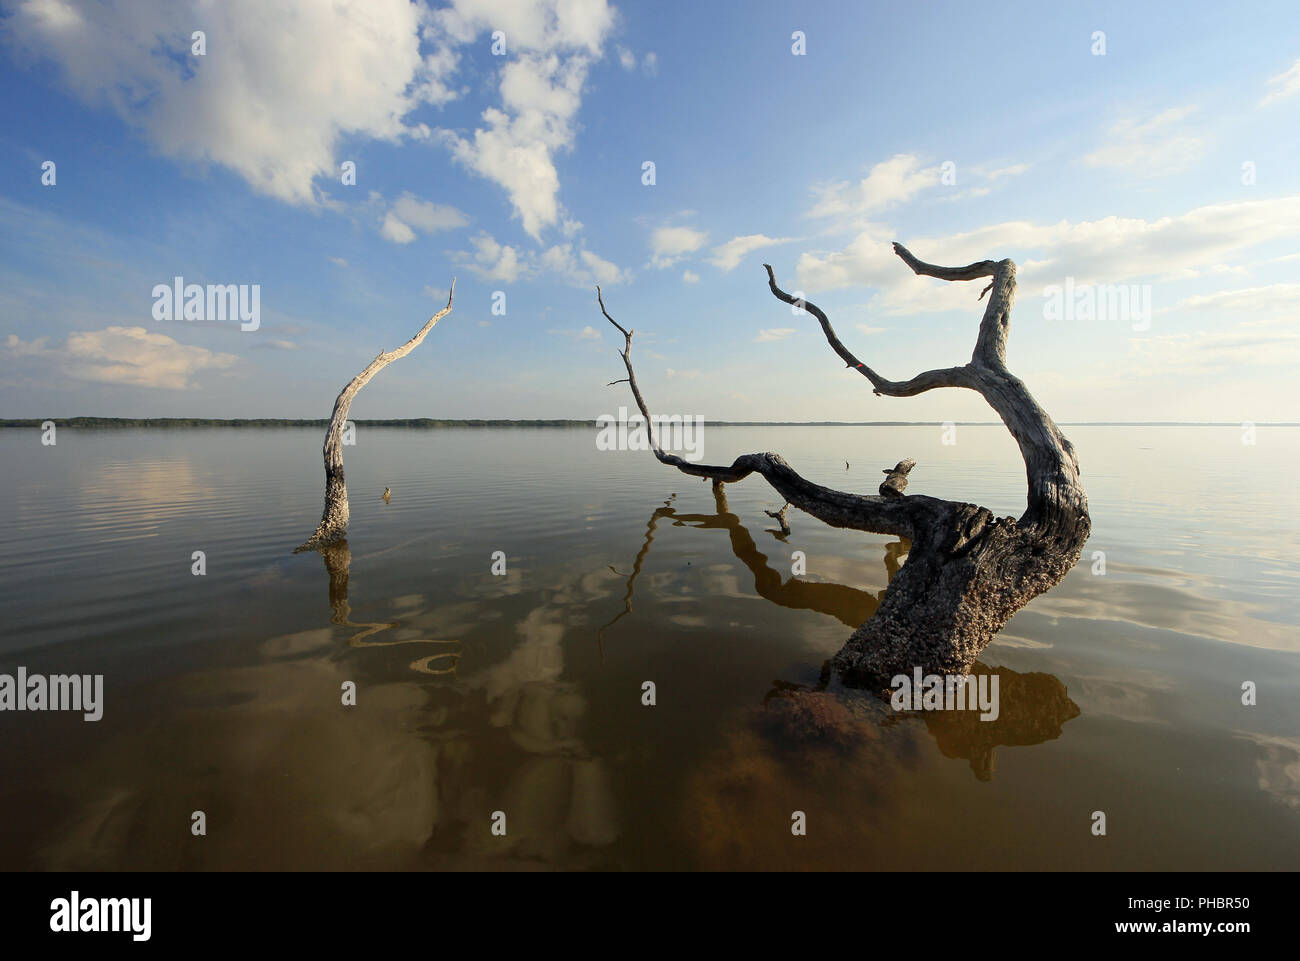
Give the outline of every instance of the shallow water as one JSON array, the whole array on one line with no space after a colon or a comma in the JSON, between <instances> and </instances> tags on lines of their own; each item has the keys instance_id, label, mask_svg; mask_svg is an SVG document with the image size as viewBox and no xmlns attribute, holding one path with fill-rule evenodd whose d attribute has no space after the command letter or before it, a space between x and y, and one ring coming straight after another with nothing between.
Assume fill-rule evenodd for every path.
<instances>
[{"instance_id":1,"label":"shallow water","mask_svg":"<svg viewBox=\"0 0 1300 961\"><path fill-rule=\"evenodd\" d=\"M594 430L556 429L362 429L345 454L353 520L346 550L292 555L320 518L320 429L71 430L44 448L38 430L0 430L1 672L104 674L104 716L0 711L0 868L793 869L1293 869L1300 864L1300 570L1295 471L1300 462L1300 428L1260 428L1253 447L1233 428L1073 427L1094 528L1079 566L1012 620L975 668L1000 677L1000 718L982 723L968 713L897 715L874 697L819 682L823 664L875 607L899 552L892 538L830 529L793 510L787 538L764 513L780 500L758 477L730 486L720 506L708 485L657 464L648 452L598 452ZM705 435L705 460L725 464L740 452L777 450L810 480L873 493L885 468L906 455L918 460L908 491L971 501L1017 515L1024 501L1024 468L1005 429L963 426L950 447L937 427L713 427ZM794 550L806 552L807 575L791 577ZM1258 705L1242 705L1243 682L1258 684ZM791 835L793 811L805 812L807 836ZM191 834L192 812L205 812L207 835ZM193 551L206 553L206 575L191 574ZM1092 835L1094 811L1106 813L1106 837ZM357 685L356 707L340 703L346 681ZM643 682L655 682L656 705L642 705ZM496 811L506 814L506 836L490 831ZM506 574L491 573L495 551L505 553Z\"/></svg>"}]
</instances>

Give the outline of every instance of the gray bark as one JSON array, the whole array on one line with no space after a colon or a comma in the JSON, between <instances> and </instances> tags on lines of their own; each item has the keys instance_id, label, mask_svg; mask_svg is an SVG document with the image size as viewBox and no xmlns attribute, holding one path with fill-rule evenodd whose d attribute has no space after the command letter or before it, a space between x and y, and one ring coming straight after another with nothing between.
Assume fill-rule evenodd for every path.
<instances>
[{"instance_id":1,"label":"gray bark","mask_svg":"<svg viewBox=\"0 0 1300 961\"><path fill-rule=\"evenodd\" d=\"M804 479L775 452L740 455L730 466L698 465L663 451L653 433L649 411L639 389L630 358L632 334L609 316L597 287L601 312L625 337L623 356L631 391L646 422L654 454L665 465L721 483L732 483L757 472L792 505L832 526L901 536L912 544L907 559L889 587L877 612L856 630L832 662L846 683L887 688L891 677L921 667L924 673L963 674L1016 610L1059 582L1077 561L1090 531L1090 518L1074 448L1025 387L1005 366L1005 351L1016 286L1016 268L1012 260L984 261L962 267L940 267L922 262L897 242L894 251L915 273L953 282L991 277L979 299L990 293L970 362L958 367L925 371L905 381L890 381L862 362L840 341L825 313L813 303L795 298L778 287L772 267L765 265L772 295L813 315L830 346L848 366L869 380L877 396L909 397L940 387L958 387L978 391L997 413L1018 444L1026 468L1027 506L1020 519L995 518L990 510L968 503L902 493L914 461L902 460L890 471L878 497L831 490Z\"/></svg>"},{"instance_id":2,"label":"gray bark","mask_svg":"<svg viewBox=\"0 0 1300 961\"><path fill-rule=\"evenodd\" d=\"M409 341L391 351L382 352L346 385L337 397L323 447L323 454L326 484L324 507L321 521L313 535L304 543L295 549L295 553L319 549L345 537L350 517L350 511L343 467L342 438L352 401L360 390L382 369L413 351L438 322L451 312L454 294L455 278L453 277L446 306L433 315Z\"/></svg>"}]
</instances>

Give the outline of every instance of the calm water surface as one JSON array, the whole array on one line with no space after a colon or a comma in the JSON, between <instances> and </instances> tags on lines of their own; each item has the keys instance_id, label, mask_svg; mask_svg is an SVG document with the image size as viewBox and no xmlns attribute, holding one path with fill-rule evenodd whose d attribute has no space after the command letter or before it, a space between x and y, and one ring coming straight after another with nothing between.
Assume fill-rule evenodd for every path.
<instances>
[{"instance_id":1,"label":"calm water surface","mask_svg":"<svg viewBox=\"0 0 1300 961\"><path fill-rule=\"evenodd\" d=\"M793 510L787 538L764 513L780 500L758 477L729 487L721 504L706 484L659 465L647 452L597 452L594 429L364 429L345 453L353 517L348 545L327 555L291 553L320 519L322 430L59 430L57 447L41 447L39 430L1 430L0 673L103 673L105 716L0 712L0 868L787 869L1294 869L1300 865L1299 429L1261 428L1253 447L1234 428L1073 428L1095 526L1081 562L1060 585L1016 615L974 670L999 674L1001 717L984 723L967 714L896 715L876 698L821 680L823 664L875 607L901 552L894 538L833 530ZM1017 516L1024 503L1023 463L1003 428L959 428L957 445L943 446L939 428L708 428L705 459L725 463L741 452L779 450L802 474L828 486L874 494L884 466L915 456L909 492L968 500ZM791 836L791 812L806 812L808 836ZM191 812L206 812L207 836L191 836ZM1242 682L1258 684L1258 705L1241 705ZM1106 812L1107 837L1091 835L1092 812ZM490 834L493 811L506 812L507 836ZM794 550L807 554L807 575L790 575ZM346 681L357 684L357 706L340 704ZM643 682L655 682L657 705L642 705ZM206 576L190 573L197 550L206 552ZM491 574L495 551L506 555L506 575Z\"/></svg>"}]
</instances>

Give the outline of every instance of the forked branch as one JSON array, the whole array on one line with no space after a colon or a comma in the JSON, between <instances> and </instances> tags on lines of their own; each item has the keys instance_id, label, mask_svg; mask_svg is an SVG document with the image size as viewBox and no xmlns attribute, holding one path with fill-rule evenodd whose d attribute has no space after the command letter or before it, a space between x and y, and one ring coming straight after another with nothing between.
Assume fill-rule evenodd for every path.
<instances>
[{"instance_id":1,"label":"forked branch","mask_svg":"<svg viewBox=\"0 0 1300 961\"><path fill-rule=\"evenodd\" d=\"M734 483L754 473L760 474L791 504L832 526L912 537L916 529L917 514L927 511L926 499L899 499L851 494L816 485L799 475L780 455L771 452L740 455L728 467L696 464L663 450L653 432L653 418L638 385L630 356L633 332L614 320L605 307L601 291L597 286L598 302L605 318L625 336L625 346L620 352L628 374L626 379L645 423L653 452L659 461L686 474L724 483Z\"/></svg>"}]
</instances>

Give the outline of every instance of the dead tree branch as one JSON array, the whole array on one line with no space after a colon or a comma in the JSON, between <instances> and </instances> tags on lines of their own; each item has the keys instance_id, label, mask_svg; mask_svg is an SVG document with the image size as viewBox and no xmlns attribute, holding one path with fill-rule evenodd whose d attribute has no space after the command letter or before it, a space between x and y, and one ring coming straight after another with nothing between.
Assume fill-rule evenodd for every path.
<instances>
[{"instance_id":1,"label":"dead tree branch","mask_svg":"<svg viewBox=\"0 0 1300 961\"><path fill-rule=\"evenodd\" d=\"M1005 350L1017 273L1012 260L983 261L963 267L941 267L922 262L897 242L894 251L916 274L956 282L992 277L980 300L990 292L970 362L958 367L925 371L905 381L891 381L863 363L841 342L825 312L807 300L796 299L778 286L771 265L766 265L770 290L777 299L806 311L817 320L830 347L850 367L869 379L875 394L907 398L941 386L976 390L994 408L1018 443L1027 469L1027 509L1018 521L995 518L989 510L967 503L902 493L915 462L907 458L887 473L878 496L857 495L826 488L804 479L776 453L744 454L728 466L696 465L663 451L653 433L651 414L636 381L630 355L633 332L610 317L597 287L601 313L625 336L623 358L633 396L645 421L656 459L685 473L729 484L757 472L790 504L833 526L901 536L912 544L907 559L875 615L857 629L833 662L849 681L884 685L892 675L920 666L928 673L963 673L1009 617L1035 596L1055 585L1077 560L1091 527L1074 449L1020 381L1005 367Z\"/></svg>"},{"instance_id":2,"label":"dead tree branch","mask_svg":"<svg viewBox=\"0 0 1300 961\"><path fill-rule=\"evenodd\" d=\"M404 357L420 345L432 328L452 310L455 282L453 276L446 306L433 315L417 333L404 344L390 351L383 351L346 385L337 397L323 447L323 454L326 482L324 508L321 521L312 537L296 549L295 553L319 548L346 536L350 513L343 468L342 439L352 401L360 390L380 371L396 360Z\"/></svg>"}]
</instances>

